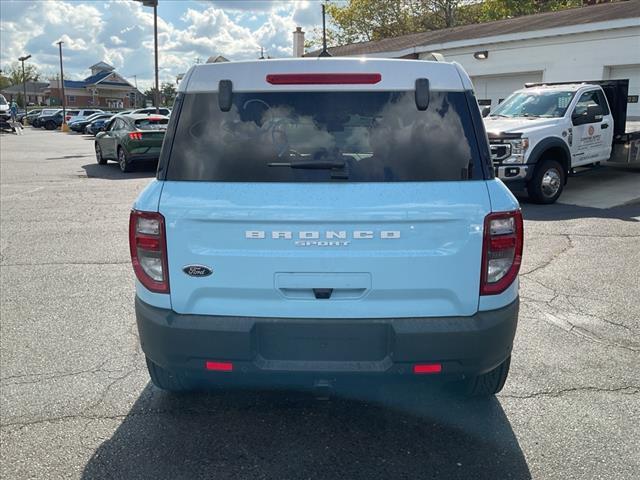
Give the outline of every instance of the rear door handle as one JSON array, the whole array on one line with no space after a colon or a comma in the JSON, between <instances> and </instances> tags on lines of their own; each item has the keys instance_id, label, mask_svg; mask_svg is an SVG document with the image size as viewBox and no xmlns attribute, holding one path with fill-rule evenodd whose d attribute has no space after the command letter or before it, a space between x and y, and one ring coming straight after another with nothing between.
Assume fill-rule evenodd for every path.
<instances>
[{"instance_id":1,"label":"rear door handle","mask_svg":"<svg viewBox=\"0 0 640 480\"><path fill-rule=\"evenodd\" d=\"M609 127L609 125L607 124L602 124L601 127L601 129L605 129Z\"/></svg>"}]
</instances>

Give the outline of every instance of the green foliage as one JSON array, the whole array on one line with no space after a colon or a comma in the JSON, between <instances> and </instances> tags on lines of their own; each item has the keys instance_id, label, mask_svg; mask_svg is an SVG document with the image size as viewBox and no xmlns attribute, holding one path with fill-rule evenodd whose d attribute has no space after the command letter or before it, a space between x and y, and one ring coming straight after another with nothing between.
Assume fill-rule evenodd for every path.
<instances>
[{"instance_id":1,"label":"green foliage","mask_svg":"<svg viewBox=\"0 0 640 480\"><path fill-rule=\"evenodd\" d=\"M482 4L481 12L479 20L483 22L539 13L562 10L569 8L578 7L583 4L583 0L485 0Z\"/></svg>"},{"instance_id":2,"label":"green foliage","mask_svg":"<svg viewBox=\"0 0 640 480\"><path fill-rule=\"evenodd\" d=\"M177 94L177 90L174 84L169 82L163 82L160 87L160 100L161 106L172 106L175 100ZM153 103L155 100L155 94L156 90L154 86L144 91L144 96Z\"/></svg>"},{"instance_id":3,"label":"green foliage","mask_svg":"<svg viewBox=\"0 0 640 480\"><path fill-rule=\"evenodd\" d=\"M365 0L350 0L347 4L335 0L326 2L328 15L327 34L327 42L329 46L388 38L412 33L421 32L539 13L554 11L577 7L587 4L587 0ZM322 35L321 28L316 28L310 33L306 48L319 48L322 44Z\"/></svg>"},{"instance_id":4,"label":"green foliage","mask_svg":"<svg viewBox=\"0 0 640 480\"><path fill-rule=\"evenodd\" d=\"M0 90L5 88L11 85L11 82L9 78L3 75L0 75Z\"/></svg>"},{"instance_id":5,"label":"green foliage","mask_svg":"<svg viewBox=\"0 0 640 480\"><path fill-rule=\"evenodd\" d=\"M161 84L160 90L162 102L163 106L172 106L175 100L176 94L177 96L177 91L176 87L173 83L169 82L165 82Z\"/></svg>"}]
</instances>

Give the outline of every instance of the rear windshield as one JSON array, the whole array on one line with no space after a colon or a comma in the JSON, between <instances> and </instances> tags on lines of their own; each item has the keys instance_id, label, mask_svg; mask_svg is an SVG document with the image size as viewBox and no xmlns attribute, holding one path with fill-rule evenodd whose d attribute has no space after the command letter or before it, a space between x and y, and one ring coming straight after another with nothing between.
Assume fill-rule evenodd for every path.
<instances>
[{"instance_id":1,"label":"rear windshield","mask_svg":"<svg viewBox=\"0 0 640 480\"><path fill-rule=\"evenodd\" d=\"M184 95L166 174L167 180L237 182L313 182L336 181L369 182L432 181L457 181L481 177L477 144L464 92L431 92L430 104L426 112L416 109L414 92L380 92L283 92L233 93L233 104L229 113L220 110L216 93L196 93Z\"/></svg>"},{"instance_id":2,"label":"rear windshield","mask_svg":"<svg viewBox=\"0 0 640 480\"><path fill-rule=\"evenodd\" d=\"M166 130L168 122L168 119L164 118L146 118L144 119L136 120L135 123L136 128L140 130Z\"/></svg>"}]
</instances>

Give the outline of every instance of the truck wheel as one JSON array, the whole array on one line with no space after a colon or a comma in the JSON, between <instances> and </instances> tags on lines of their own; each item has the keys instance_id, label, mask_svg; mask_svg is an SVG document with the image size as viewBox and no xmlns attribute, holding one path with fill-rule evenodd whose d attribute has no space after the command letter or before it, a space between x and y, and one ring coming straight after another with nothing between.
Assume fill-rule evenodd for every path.
<instances>
[{"instance_id":1,"label":"truck wheel","mask_svg":"<svg viewBox=\"0 0 640 480\"><path fill-rule=\"evenodd\" d=\"M527 186L527 190L532 201L541 204L549 204L553 203L558 199L562 192L564 187L566 174L563 168L559 162L555 160L548 159L541 162L536 168L533 176Z\"/></svg>"},{"instance_id":2,"label":"truck wheel","mask_svg":"<svg viewBox=\"0 0 640 480\"><path fill-rule=\"evenodd\" d=\"M505 361L493 370L484 374L463 381L461 386L463 394L468 397L484 397L493 395L501 391L506 381L509 371L511 357L509 356Z\"/></svg>"},{"instance_id":3,"label":"truck wheel","mask_svg":"<svg viewBox=\"0 0 640 480\"><path fill-rule=\"evenodd\" d=\"M184 393L198 390L198 383L177 372L174 372L161 367L153 362L147 357L145 357L148 371L152 382L155 386L163 390L179 393Z\"/></svg>"}]
</instances>

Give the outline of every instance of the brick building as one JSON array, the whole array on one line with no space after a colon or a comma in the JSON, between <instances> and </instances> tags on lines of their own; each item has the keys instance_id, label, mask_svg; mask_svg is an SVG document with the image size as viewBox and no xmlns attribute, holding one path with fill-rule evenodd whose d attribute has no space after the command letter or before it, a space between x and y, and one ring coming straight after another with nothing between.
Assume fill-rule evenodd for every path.
<instances>
[{"instance_id":1,"label":"brick building","mask_svg":"<svg viewBox=\"0 0 640 480\"><path fill-rule=\"evenodd\" d=\"M99 62L89 68L92 75L80 81L70 80L65 80L64 84L67 107L82 107L129 108L141 105L142 94L122 76L115 72L115 68L104 62ZM47 90L50 105L62 105L62 96L59 79L51 81Z\"/></svg>"}]
</instances>

